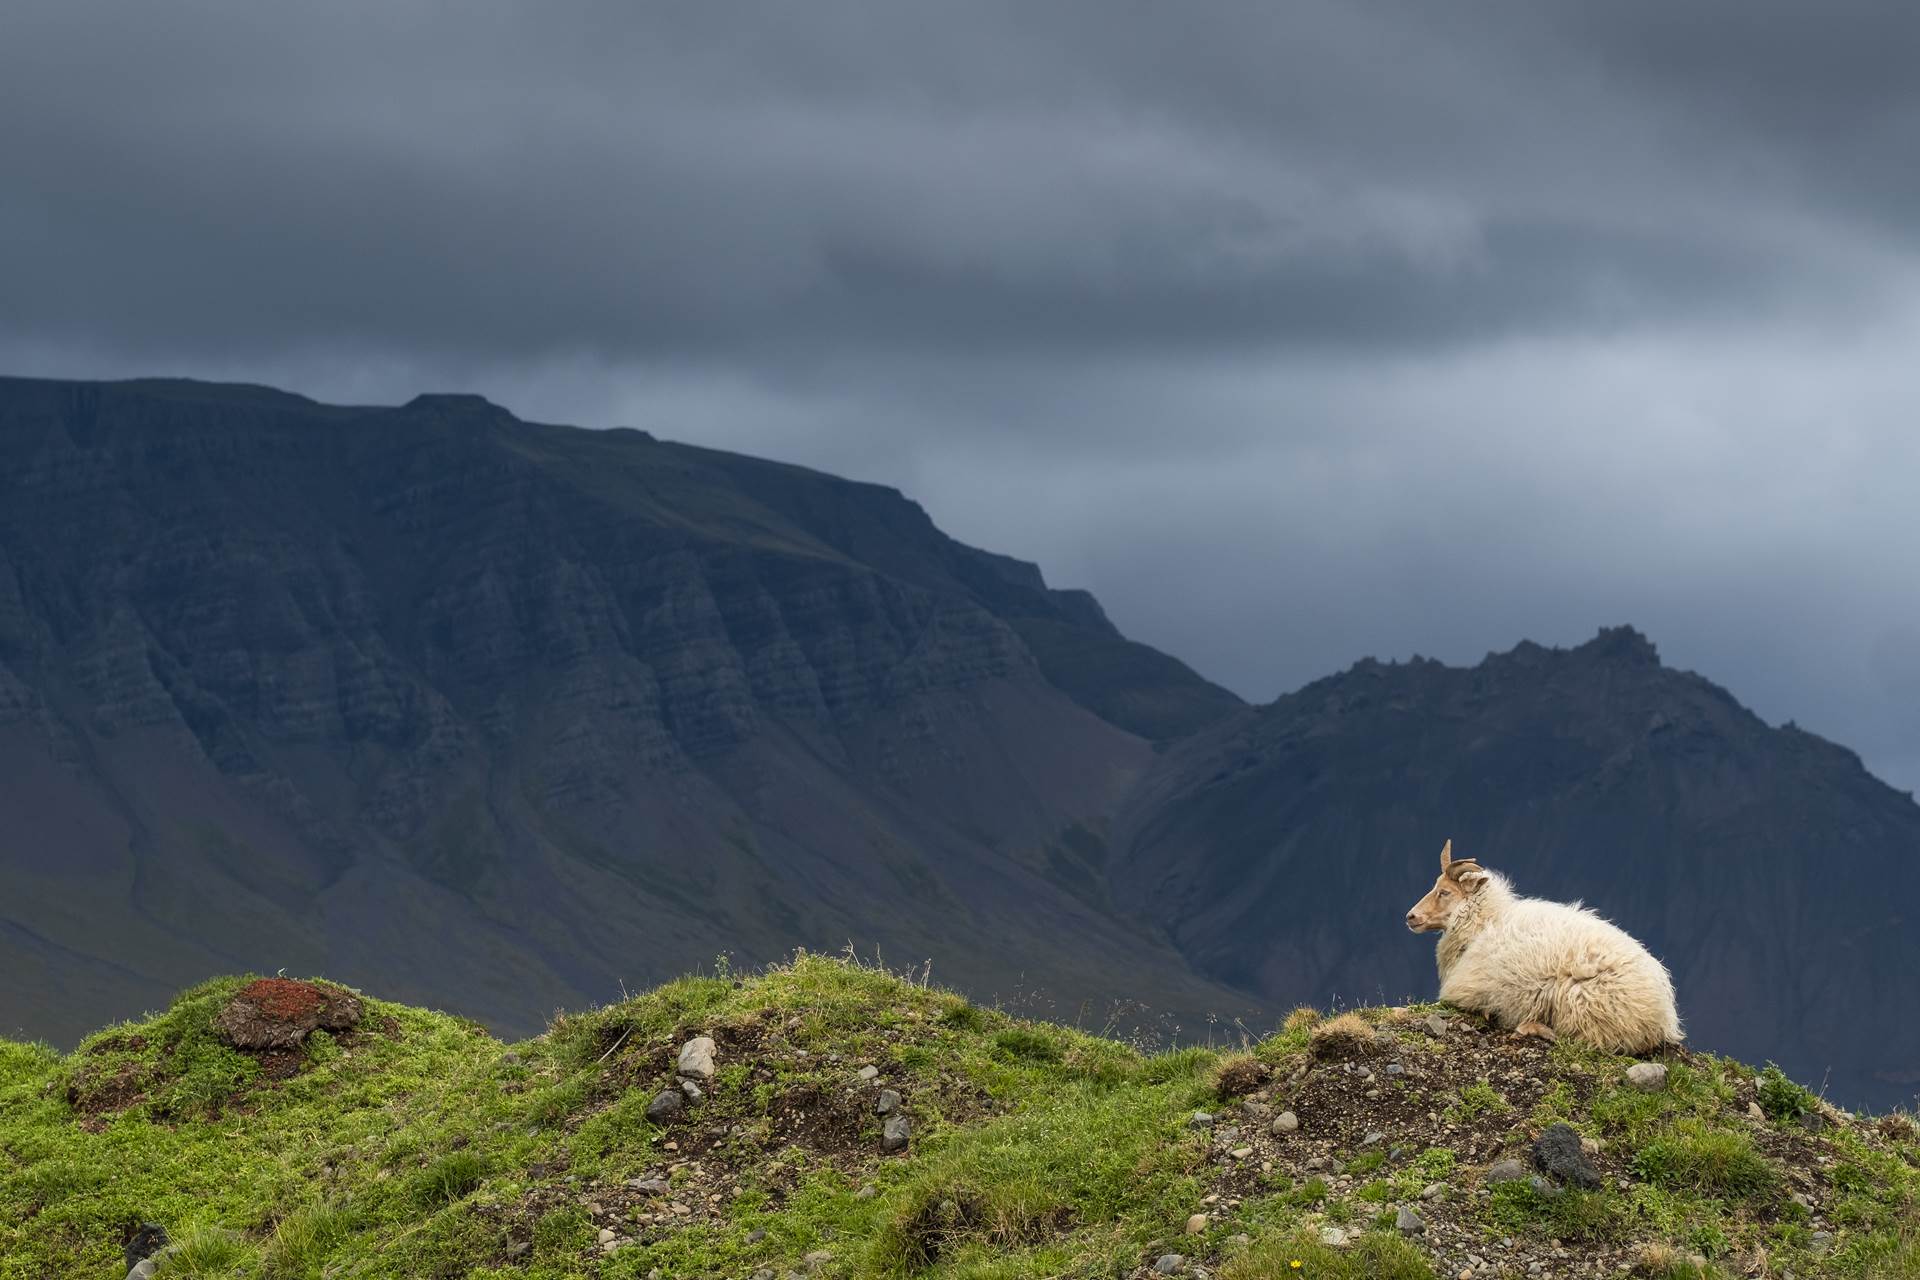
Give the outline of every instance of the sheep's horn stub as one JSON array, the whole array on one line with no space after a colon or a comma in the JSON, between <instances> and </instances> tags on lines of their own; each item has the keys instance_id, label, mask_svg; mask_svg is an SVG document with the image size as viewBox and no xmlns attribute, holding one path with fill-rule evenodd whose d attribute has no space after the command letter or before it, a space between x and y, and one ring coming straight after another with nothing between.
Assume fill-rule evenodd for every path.
<instances>
[{"instance_id":1,"label":"sheep's horn stub","mask_svg":"<svg viewBox=\"0 0 1920 1280\"><path fill-rule=\"evenodd\" d=\"M1443 872L1445 872L1452 862L1451 851L1451 841L1450 838L1444 843L1440 858L1440 864Z\"/></svg>"},{"instance_id":2,"label":"sheep's horn stub","mask_svg":"<svg viewBox=\"0 0 1920 1280\"><path fill-rule=\"evenodd\" d=\"M1468 858L1450 861L1445 873L1446 877L1458 881L1469 871L1478 871L1483 870L1475 859Z\"/></svg>"}]
</instances>

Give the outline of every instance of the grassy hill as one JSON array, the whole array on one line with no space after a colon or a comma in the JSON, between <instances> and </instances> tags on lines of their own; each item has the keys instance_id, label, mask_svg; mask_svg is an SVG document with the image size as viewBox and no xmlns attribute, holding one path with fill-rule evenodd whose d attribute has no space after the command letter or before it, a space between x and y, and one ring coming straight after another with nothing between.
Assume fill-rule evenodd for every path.
<instances>
[{"instance_id":1,"label":"grassy hill","mask_svg":"<svg viewBox=\"0 0 1920 1280\"><path fill-rule=\"evenodd\" d=\"M96 1033L71 1055L0 1040L0 1280L124 1276L123 1230L134 1221L162 1223L176 1242L157 1267L163 1278L511 1277L520 1278L987 1276L1369 1277L1715 1275L1920 1277L1920 1137L1909 1116L1847 1116L1775 1074L1697 1053L1671 1054L1662 1085L1645 1091L1624 1078L1630 1062L1574 1046L1518 1042L1439 1006L1365 1010L1328 1021L1304 1011L1255 1044L1154 1053L1050 1024L1025 1022L882 970L807 955L761 974L690 977L592 1013L560 1016L543 1036L512 1046L459 1019L361 996L357 1026L311 1033L297 1048L229 1048L234 996L295 985L222 978L182 994L163 1015ZM1558 1122L1584 1138L1597 1189L1536 1173L1533 1142ZM648 1108L675 1086L682 1044L704 1034L714 1041L712 1073L673 1115L649 1121Z\"/></svg>"}]
</instances>

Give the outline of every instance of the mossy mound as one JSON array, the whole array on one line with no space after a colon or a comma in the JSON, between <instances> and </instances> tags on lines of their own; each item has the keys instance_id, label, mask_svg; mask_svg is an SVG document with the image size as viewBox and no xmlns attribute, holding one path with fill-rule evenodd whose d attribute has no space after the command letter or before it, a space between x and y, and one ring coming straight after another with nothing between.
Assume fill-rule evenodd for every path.
<instances>
[{"instance_id":1,"label":"mossy mound","mask_svg":"<svg viewBox=\"0 0 1920 1280\"><path fill-rule=\"evenodd\" d=\"M238 995L303 1019L320 1007L305 993L229 978L194 988L158 1017L104 1031L65 1057L40 1046L0 1042L0 1280L123 1276L126 1224L162 1222L175 1241L160 1276L272 1280L413 1277L812 1277L1285 1276L1719 1275L1920 1277L1920 1135L1906 1117L1855 1118L1736 1062L1678 1052L1657 1090L1627 1083L1628 1059L1508 1037L1446 1009L1363 1010L1317 1042L1307 1016L1259 1043L1153 1054L1049 1024L1022 1021L866 966L808 956L760 975L691 977L594 1012L563 1017L536 1040L506 1046L472 1023L316 984L328 1007L360 1006L352 1030L313 1026L293 1048L236 1049L221 1032ZM1531 1142L1556 1123L1572 1126L1603 1181L1592 1191L1532 1179ZM698 1034L714 1039L714 1072L680 1079L679 1046ZM911 1130L904 1149L883 1140L888 1125Z\"/></svg>"}]
</instances>

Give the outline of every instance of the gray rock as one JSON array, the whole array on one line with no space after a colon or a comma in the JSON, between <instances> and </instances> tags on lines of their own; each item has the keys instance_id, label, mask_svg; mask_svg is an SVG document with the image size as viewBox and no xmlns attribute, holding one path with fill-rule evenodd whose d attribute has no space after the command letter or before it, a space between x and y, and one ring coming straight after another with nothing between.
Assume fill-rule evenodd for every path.
<instances>
[{"instance_id":1,"label":"gray rock","mask_svg":"<svg viewBox=\"0 0 1920 1280\"><path fill-rule=\"evenodd\" d=\"M1436 1036L1445 1036L1450 1024L1438 1014L1428 1015L1424 1025L1430 1033Z\"/></svg>"},{"instance_id":2,"label":"gray rock","mask_svg":"<svg viewBox=\"0 0 1920 1280\"><path fill-rule=\"evenodd\" d=\"M700 1101L704 1095L702 1089L694 1079L688 1078L682 1078L678 1083L681 1091L688 1101Z\"/></svg>"},{"instance_id":3,"label":"gray rock","mask_svg":"<svg viewBox=\"0 0 1920 1280\"><path fill-rule=\"evenodd\" d=\"M713 1077L715 1069L714 1063L715 1043L711 1037L699 1036L686 1042L680 1049L677 1069L679 1074L705 1081Z\"/></svg>"},{"instance_id":4,"label":"gray rock","mask_svg":"<svg viewBox=\"0 0 1920 1280\"><path fill-rule=\"evenodd\" d=\"M670 1189L670 1185L667 1180L660 1178L635 1178L627 1181L625 1185L633 1190L652 1195L665 1195Z\"/></svg>"},{"instance_id":5,"label":"gray rock","mask_svg":"<svg viewBox=\"0 0 1920 1280\"><path fill-rule=\"evenodd\" d=\"M1407 1206L1400 1206L1397 1211L1395 1224L1398 1230L1407 1235L1424 1231L1425 1227L1424 1221L1417 1211Z\"/></svg>"},{"instance_id":6,"label":"gray rock","mask_svg":"<svg viewBox=\"0 0 1920 1280\"><path fill-rule=\"evenodd\" d=\"M1531 1188L1540 1196L1547 1199L1553 1199L1563 1194L1562 1189L1540 1174L1529 1175L1528 1182Z\"/></svg>"},{"instance_id":7,"label":"gray rock","mask_svg":"<svg viewBox=\"0 0 1920 1280\"><path fill-rule=\"evenodd\" d=\"M1533 1148L1534 1161L1541 1170L1564 1183L1571 1183L1584 1188L1597 1189L1603 1184L1602 1176L1589 1160L1583 1151L1578 1133L1562 1121L1548 1127L1535 1142Z\"/></svg>"},{"instance_id":8,"label":"gray rock","mask_svg":"<svg viewBox=\"0 0 1920 1280\"><path fill-rule=\"evenodd\" d=\"M1384 1133L1380 1131L1370 1131L1365 1136L1360 1145L1364 1147L1376 1145L1384 1141L1385 1137Z\"/></svg>"},{"instance_id":9,"label":"gray rock","mask_svg":"<svg viewBox=\"0 0 1920 1280\"><path fill-rule=\"evenodd\" d=\"M1386 1065L1385 1070L1386 1074L1393 1076L1403 1075L1404 1069L1401 1063L1397 1062L1391 1062Z\"/></svg>"},{"instance_id":10,"label":"gray rock","mask_svg":"<svg viewBox=\"0 0 1920 1280\"><path fill-rule=\"evenodd\" d=\"M1827 1128L1828 1124L1824 1116L1817 1111L1809 1111L1801 1116L1799 1122L1802 1128L1810 1132L1820 1132Z\"/></svg>"},{"instance_id":11,"label":"gray rock","mask_svg":"<svg viewBox=\"0 0 1920 1280\"><path fill-rule=\"evenodd\" d=\"M153 1280L157 1271L157 1262L152 1258L146 1258L136 1263L134 1267L128 1271L126 1280Z\"/></svg>"},{"instance_id":12,"label":"gray rock","mask_svg":"<svg viewBox=\"0 0 1920 1280\"><path fill-rule=\"evenodd\" d=\"M1811 1232L1810 1243L1813 1252L1817 1255L1823 1255L1831 1249L1835 1238L1832 1232L1824 1230Z\"/></svg>"},{"instance_id":13,"label":"gray rock","mask_svg":"<svg viewBox=\"0 0 1920 1280\"><path fill-rule=\"evenodd\" d=\"M647 1119L657 1124L664 1123L682 1111L685 1105L684 1096L678 1088L662 1091L653 1098L647 1106L645 1114Z\"/></svg>"},{"instance_id":14,"label":"gray rock","mask_svg":"<svg viewBox=\"0 0 1920 1280\"><path fill-rule=\"evenodd\" d=\"M861 1067L856 1074L861 1081L873 1081L879 1074L879 1070L876 1065L868 1064Z\"/></svg>"},{"instance_id":15,"label":"gray rock","mask_svg":"<svg viewBox=\"0 0 1920 1280\"><path fill-rule=\"evenodd\" d=\"M909 1118L903 1113L897 1113L887 1118L883 1128L882 1149L888 1152L898 1151L908 1147L911 1135L911 1124Z\"/></svg>"},{"instance_id":16,"label":"gray rock","mask_svg":"<svg viewBox=\"0 0 1920 1280\"><path fill-rule=\"evenodd\" d=\"M1427 1185L1420 1193L1420 1199L1428 1201L1438 1200L1444 1197L1447 1191L1446 1183L1435 1182Z\"/></svg>"},{"instance_id":17,"label":"gray rock","mask_svg":"<svg viewBox=\"0 0 1920 1280\"><path fill-rule=\"evenodd\" d=\"M1188 1128L1207 1128L1213 1126L1215 1118L1212 1114L1204 1111L1194 1111L1188 1122Z\"/></svg>"},{"instance_id":18,"label":"gray rock","mask_svg":"<svg viewBox=\"0 0 1920 1280\"><path fill-rule=\"evenodd\" d=\"M1523 1179L1528 1176L1524 1166L1518 1159L1506 1159L1496 1163L1488 1169L1484 1179L1489 1184Z\"/></svg>"},{"instance_id":19,"label":"gray rock","mask_svg":"<svg viewBox=\"0 0 1920 1280\"><path fill-rule=\"evenodd\" d=\"M1635 1064L1627 1069L1625 1076L1627 1083L1634 1088L1644 1091L1653 1092L1664 1089L1667 1083L1668 1069L1664 1063L1641 1062Z\"/></svg>"},{"instance_id":20,"label":"gray rock","mask_svg":"<svg viewBox=\"0 0 1920 1280\"><path fill-rule=\"evenodd\" d=\"M1175 1253L1166 1253L1156 1259L1153 1268L1157 1274L1166 1275L1176 1274L1184 1269L1186 1262L1185 1256Z\"/></svg>"},{"instance_id":21,"label":"gray rock","mask_svg":"<svg viewBox=\"0 0 1920 1280\"><path fill-rule=\"evenodd\" d=\"M815 1271L822 1267L832 1260L833 1255L831 1250L819 1249L808 1253L803 1256L802 1263L809 1272Z\"/></svg>"},{"instance_id":22,"label":"gray rock","mask_svg":"<svg viewBox=\"0 0 1920 1280\"><path fill-rule=\"evenodd\" d=\"M752 1273L750 1280L775 1280L775 1272L767 1268L762 1268Z\"/></svg>"},{"instance_id":23,"label":"gray rock","mask_svg":"<svg viewBox=\"0 0 1920 1280\"><path fill-rule=\"evenodd\" d=\"M897 1111L901 1105L902 1099L899 1093L891 1089L882 1089L876 1099L875 1108L877 1113L884 1116Z\"/></svg>"},{"instance_id":24,"label":"gray rock","mask_svg":"<svg viewBox=\"0 0 1920 1280\"><path fill-rule=\"evenodd\" d=\"M1276 1135L1294 1132L1299 1128L1299 1122L1295 1113L1290 1110L1281 1112L1273 1121L1269 1130Z\"/></svg>"},{"instance_id":25,"label":"gray rock","mask_svg":"<svg viewBox=\"0 0 1920 1280\"><path fill-rule=\"evenodd\" d=\"M1252 1119L1258 1121L1266 1121L1274 1115L1271 1105L1252 1100L1248 1100L1241 1104L1243 1112Z\"/></svg>"},{"instance_id":26,"label":"gray rock","mask_svg":"<svg viewBox=\"0 0 1920 1280\"><path fill-rule=\"evenodd\" d=\"M598 1234L598 1243L603 1246L614 1242L617 1238L617 1234L612 1228L602 1228Z\"/></svg>"},{"instance_id":27,"label":"gray rock","mask_svg":"<svg viewBox=\"0 0 1920 1280\"><path fill-rule=\"evenodd\" d=\"M1344 1248L1348 1242L1348 1235L1344 1230L1336 1226L1322 1227L1320 1234L1320 1241L1324 1246L1337 1249Z\"/></svg>"}]
</instances>

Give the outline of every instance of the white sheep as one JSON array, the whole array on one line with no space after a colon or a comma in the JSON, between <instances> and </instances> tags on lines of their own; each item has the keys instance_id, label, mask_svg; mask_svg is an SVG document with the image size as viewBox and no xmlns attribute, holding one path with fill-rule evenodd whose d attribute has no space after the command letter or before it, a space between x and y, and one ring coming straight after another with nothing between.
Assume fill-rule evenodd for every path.
<instances>
[{"instance_id":1,"label":"white sheep","mask_svg":"<svg viewBox=\"0 0 1920 1280\"><path fill-rule=\"evenodd\" d=\"M1434 886L1406 915L1413 932L1442 932L1437 949L1441 1000L1481 1013L1519 1035L1578 1037L1610 1052L1641 1053L1684 1039L1669 971L1632 936L1585 907L1517 896L1506 878L1469 859L1452 859L1450 839L1441 853L1441 873Z\"/></svg>"}]
</instances>

